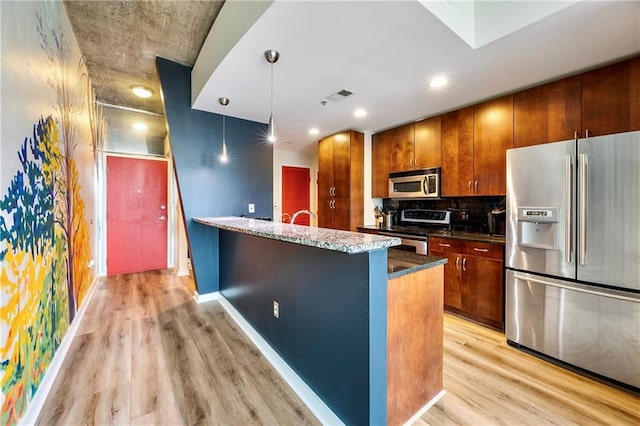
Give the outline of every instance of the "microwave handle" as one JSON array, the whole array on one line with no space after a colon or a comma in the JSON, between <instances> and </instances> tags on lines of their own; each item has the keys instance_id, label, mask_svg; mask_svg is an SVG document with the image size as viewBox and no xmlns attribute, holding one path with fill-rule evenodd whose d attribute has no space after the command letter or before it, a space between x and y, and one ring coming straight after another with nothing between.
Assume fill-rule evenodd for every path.
<instances>
[{"instance_id":1,"label":"microwave handle","mask_svg":"<svg viewBox=\"0 0 640 426\"><path fill-rule=\"evenodd\" d=\"M424 176L422 185L423 189L423 194L428 195L427 190L427 176Z\"/></svg>"}]
</instances>

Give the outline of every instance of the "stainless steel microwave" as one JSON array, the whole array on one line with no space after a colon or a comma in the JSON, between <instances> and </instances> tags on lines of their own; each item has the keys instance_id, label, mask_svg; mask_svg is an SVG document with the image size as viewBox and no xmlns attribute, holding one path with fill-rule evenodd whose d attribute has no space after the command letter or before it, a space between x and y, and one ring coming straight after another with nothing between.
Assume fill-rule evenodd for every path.
<instances>
[{"instance_id":1,"label":"stainless steel microwave","mask_svg":"<svg viewBox=\"0 0 640 426\"><path fill-rule=\"evenodd\" d=\"M421 198L440 198L440 182L441 168L431 168L429 169L421 169L402 172L391 173L389 176L389 198L395 199L404 198L418 199Z\"/></svg>"}]
</instances>

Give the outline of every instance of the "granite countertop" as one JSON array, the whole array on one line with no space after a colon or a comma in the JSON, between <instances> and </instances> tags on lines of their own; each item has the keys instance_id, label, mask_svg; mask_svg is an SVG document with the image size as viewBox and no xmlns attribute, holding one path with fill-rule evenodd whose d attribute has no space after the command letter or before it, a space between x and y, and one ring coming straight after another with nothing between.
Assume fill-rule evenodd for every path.
<instances>
[{"instance_id":1,"label":"granite countertop","mask_svg":"<svg viewBox=\"0 0 640 426\"><path fill-rule=\"evenodd\" d=\"M476 241L500 244L504 245L506 242L506 236L500 236L484 233L461 231L456 230L452 231L444 230L432 230L425 229L425 232L432 237L441 237L465 240L470 241ZM367 230L372 231L385 231L385 229L377 228L374 226L365 226L357 228L363 231Z\"/></svg>"},{"instance_id":2,"label":"granite countertop","mask_svg":"<svg viewBox=\"0 0 640 426\"><path fill-rule=\"evenodd\" d=\"M208 217L204 218L193 218L194 222L223 229L276 240L352 254L361 253L395 246L400 244L400 238L354 232L282 223L237 217Z\"/></svg>"},{"instance_id":3,"label":"granite countertop","mask_svg":"<svg viewBox=\"0 0 640 426\"><path fill-rule=\"evenodd\" d=\"M388 250L388 279L396 278L401 276L406 275L425 269L445 264L448 260L442 257L427 255L421 255L411 252L392 248Z\"/></svg>"}]
</instances>

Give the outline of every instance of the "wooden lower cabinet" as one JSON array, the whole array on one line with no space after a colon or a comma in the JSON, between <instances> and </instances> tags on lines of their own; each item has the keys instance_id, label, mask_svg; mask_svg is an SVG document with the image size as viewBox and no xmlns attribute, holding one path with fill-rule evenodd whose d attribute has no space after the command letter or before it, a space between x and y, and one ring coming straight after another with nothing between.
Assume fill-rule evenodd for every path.
<instances>
[{"instance_id":1,"label":"wooden lower cabinet","mask_svg":"<svg viewBox=\"0 0 640 426\"><path fill-rule=\"evenodd\" d=\"M354 231L355 230L352 226L351 207L351 200L345 197L329 198L323 197L318 199L318 226L322 228L328 228L340 230Z\"/></svg>"},{"instance_id":2,"label":"wooden lower cabinet","mask_svg":"<svg viewBox=\"0 0 640 426\"><path fill-rule=\"evenodd\" d=\"M431 237L429 241L429 254L436 256L446 257L449 261L445 264L444 279L444 304L445 310L461 315L469 319L499 330L504 330L504 275L503 271L504 259L504 247L499 244L458 240L438 237Z\"/></svg>"}]
</instances>

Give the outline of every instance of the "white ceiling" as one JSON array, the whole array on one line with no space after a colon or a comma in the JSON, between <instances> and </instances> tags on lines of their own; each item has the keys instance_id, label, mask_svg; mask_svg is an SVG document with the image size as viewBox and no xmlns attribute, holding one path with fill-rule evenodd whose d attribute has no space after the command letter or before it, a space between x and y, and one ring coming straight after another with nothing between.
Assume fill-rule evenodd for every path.
<instances>
[{"instance_id":1,"label":"white ceiling","mask_svg":"<svg viewBox=\"0 0 640 426\"><path fill-rule=\"evenodd\" d=\"M640 1L591 1L569 2L546 8L552 14L500 38L473 49L418 1L296 1L276 0L262 13L244 33L237 36L221 55L221 43L205 43L194 68L204 69L198 64L208 62L210 70L200 84L194 85L193 108L218 113L222 112L217 100L221 95L232 100L224 112L231 116L266 123L270 112L270 64L264 59L263 52L268 49L279 50L281 57L274 67L274 113L278 127L278 149L314 151L319 138L346 129L375 132L564 76L640 52ZM238 2L226 1L210 33L231 27L237 31L240 26L225 9ZM338 103L329 101L324 107L320 102L345 87L357 93ZM437 74L445 74L451 82L448 86L437 90L428 88L427 81ZM521 8L509 7L509 13L530 13L536 2L521 2ZM361 107L369 112L365 118L355 118L352 111ZM312 127L320 128L320 136L310 136L308 130ZM499 20L512 21L508 16L500 16Z\"/></svg>"}]
</instances>

